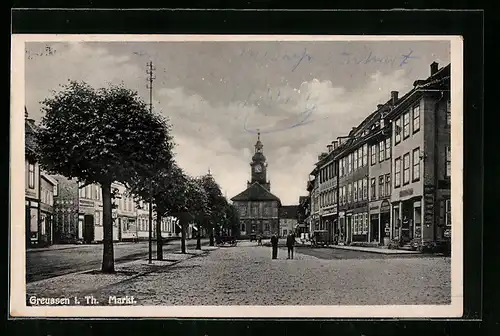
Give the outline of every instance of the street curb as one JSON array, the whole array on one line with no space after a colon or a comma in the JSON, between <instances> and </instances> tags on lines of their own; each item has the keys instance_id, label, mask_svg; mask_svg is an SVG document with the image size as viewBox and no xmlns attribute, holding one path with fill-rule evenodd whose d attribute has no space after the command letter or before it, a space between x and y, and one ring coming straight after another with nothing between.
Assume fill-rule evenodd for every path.
<instances>
[{"instance_id":1,"label":"street curb","mask_svg":"<svg viewBox=\"0 0 500 336\"><path fill-rule=\"evenodd\" d=\"M34 248L28 249L26 250L26 254L31 253L35 253L51 251L56 251L72 249L77 249L85 247L96 246L101 246L104 244L102 243L94 243L92 244L78 244L66 247L56 248ZM148 241L146 240L141 240L143 241L135 242L120 242L114 243L114 246L121 245L132 244L143 243ZM164 243L164 247L166 245L169 245L165 243L176 241L178 240L176 239L172 239L174 240L169 240ZM153 240L154 243L157 240Z\"/></svg>"},{"instance_id":2,"label":"street curb","mask_svg":"<svg viewBox=\"0 0 500 336\"><path fill-rule=\"evenodd\" d=\"M152 269L152 270L140 272L125 279L120 280L116 282L100 287L96 289L80 292L79 295L85 296L85 294L90 294L113 286L131 281L139 277L156 272L157 269ZM219 248L217 247L211 250L206 250L199 254L185 254L190 256L188 258L179 260L171 263L171 264L163 266L162 268L168 268L176 265L184 261L192 259L198 257L207 255L209 253ZM77 273L75 274L87 273L93 270L88 270L84 272Z\"/></svg>"}]
</instances>

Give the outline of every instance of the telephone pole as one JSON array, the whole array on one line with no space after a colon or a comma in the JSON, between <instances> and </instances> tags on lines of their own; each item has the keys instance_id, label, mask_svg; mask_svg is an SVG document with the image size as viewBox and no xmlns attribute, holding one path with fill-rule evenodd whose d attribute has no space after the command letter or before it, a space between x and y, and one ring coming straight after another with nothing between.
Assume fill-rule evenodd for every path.
<instances>
[{"instance_id":1,"label":"telephone pole","mask_svg":"<svg viewBox=\"0 0 500 336\"><path fill-rule=\"evenodd\" d=\"M152 235L153 229L152 225L153 219L153 210L152 183L150 186L150 191L151 193L149 201L149 264L152 264ZM149 103L150 113L152 113L152 103L153 82L155 78L154 75L155 68L153 66L152 61L147 63L147 68L146 73L148 76L147 83L147 87L149 90ZM158 240L162 237L157 237Z\"/></svg>"}]
</instances>

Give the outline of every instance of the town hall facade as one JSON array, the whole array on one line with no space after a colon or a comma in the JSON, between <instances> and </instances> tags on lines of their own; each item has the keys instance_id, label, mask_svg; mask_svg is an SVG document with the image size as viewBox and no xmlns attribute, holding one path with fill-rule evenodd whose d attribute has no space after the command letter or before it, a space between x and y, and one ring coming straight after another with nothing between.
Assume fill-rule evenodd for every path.
<instances>
[{"instance_id":1,"label":"town hall facade","mask_svg":"<svg viewBox=\"0 0 500 336\"><path fill-rule=\"evenodd\" d=\"M281 200L270 192L270 181L267 180L267 165L266 158L263 153L263 145L260 139L260 133L258 133L258 138L255 147L255 152L250 163L251 171L251 180L247 182L247 189L232 198L233 203L238 210L240 218L240 232L242 236L251 235L261 235L264 237L269 237L273 234L279 234L279 209L281 205Z\"/></svg>"}]
</instances>

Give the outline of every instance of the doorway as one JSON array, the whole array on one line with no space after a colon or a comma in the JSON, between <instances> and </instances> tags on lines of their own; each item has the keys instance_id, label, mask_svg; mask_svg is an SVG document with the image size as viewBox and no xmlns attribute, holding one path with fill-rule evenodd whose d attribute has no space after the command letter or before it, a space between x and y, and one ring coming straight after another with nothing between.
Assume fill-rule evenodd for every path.
<instances>
[{"instance_id":1,"label":"doorway","mask_svg":"<svg viewBox=\"0 0 500 336\"><path fill-rule=\"evenodd\" d=\"M83 237L84 243L89 244L93 241L94 241L94 216L92 215L85 215L84 218L83 233Z\"/></svg>"},{"instance_id":2,"label":"doorway","mask_svg":"<svg viewBox=\"0 0 500 336\"><path fill-rule=\"evenodd\" d=\"M401 232L402 240L406 242L408 242L412 240L414 235L413 224L413 203L407 201L402 203L402 211Z\"/></svg>"},{"instance_id":3,"label":"doorway","mask_svg":"<svg viewBox=\"0 0 500 336\"><path fill-rule=\"evenodd\" d=\"M346 220L346 235L345 240L348 245L351 241L351 231L352 219L352 215L347 215Z\"/></svg>"},{"instance_id":4,"label":"doorway","mask_svg":"<svg viewBox=\"0 0 500 336\"><path fill-rule=\"evenodd\" d=\"M371 236L370 241L372 242L376 242L380 243L379 230L380 225L379 224L379 216L378 214L374 214L370 216L370 228Z\"/></svg>"},{"instance_id":5,"label":"doorway","mask_svg":"<svg viewBox=\"0 0 500 336\"><path fill-rule=\"evenodd\" d=\"M390 212L384 212L380 214L380 223L379 221L380 227L380 239L379 241L381 245L385 245L385 241L384 243L385 238L389 239L390 237Z\"/></svg>"}]
</instances>

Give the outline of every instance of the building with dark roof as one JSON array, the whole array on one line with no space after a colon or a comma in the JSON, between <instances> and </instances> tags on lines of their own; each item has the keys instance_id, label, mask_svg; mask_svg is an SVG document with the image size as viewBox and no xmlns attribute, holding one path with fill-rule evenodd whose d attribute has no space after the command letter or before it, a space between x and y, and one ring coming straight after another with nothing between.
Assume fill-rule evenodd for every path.
<instances>
[{"instance_id":1,"label":"building with dark roof","mask_svg":"<svg viewBox=\"0 0 500 336\"><path fill-rule=\"evenodd\" d=\"M260 139L260 133L258 133L258 138L255 147L255 152L250 163L251 171L251 180L247 182L247 189L232 198L233 203L238 210L240 217L240 234L244 236L247 235L260 235L267 237L273 234L279 234L279 209L281 206L281 200L270 192L270 183L267 179L267 165L266 158L263 153L263 145Z\"/></svg>"},{"instance_id":2,"label":"building with dark roof","mask_svg":"<svg viewBox=\"0 0 500 336\"><path fill-rule=\"evenodd\" d=\"M295 232L297 227L298 221L298 205L282 205L279 210L280 234L283 237L292 232Z\"/></svg>"}]
</instances>

